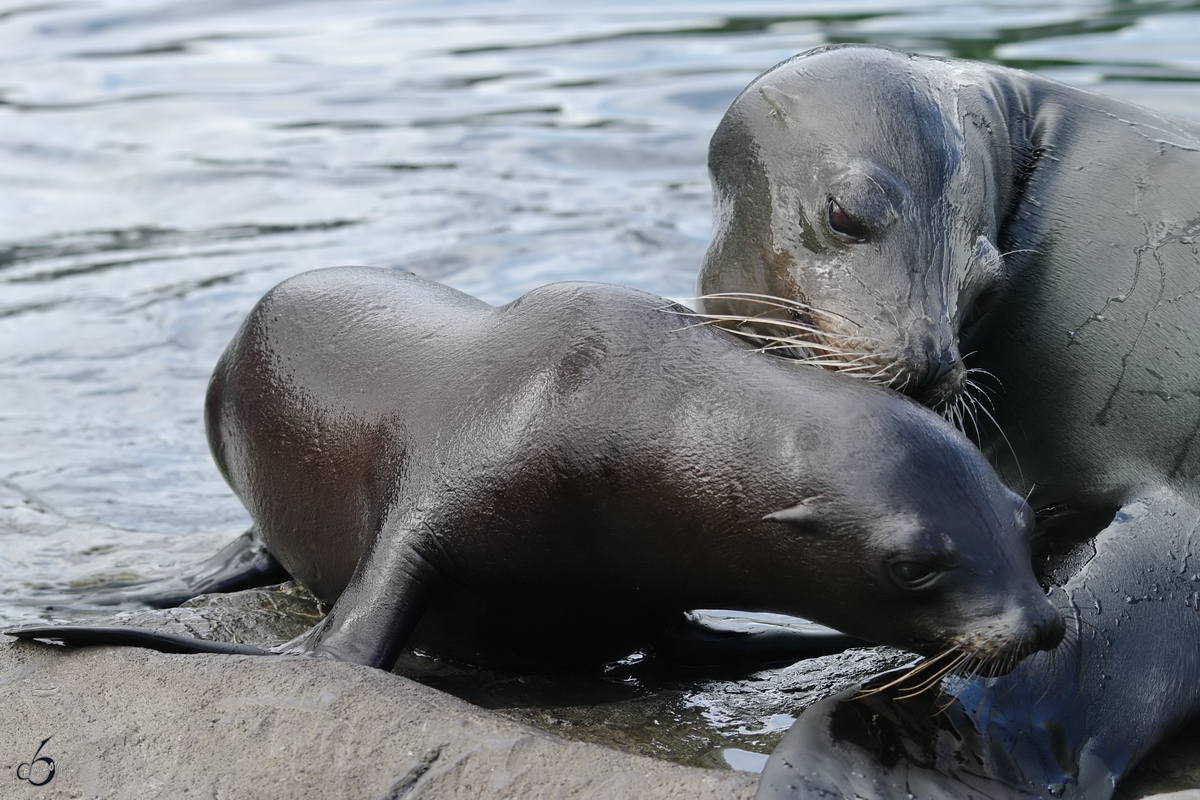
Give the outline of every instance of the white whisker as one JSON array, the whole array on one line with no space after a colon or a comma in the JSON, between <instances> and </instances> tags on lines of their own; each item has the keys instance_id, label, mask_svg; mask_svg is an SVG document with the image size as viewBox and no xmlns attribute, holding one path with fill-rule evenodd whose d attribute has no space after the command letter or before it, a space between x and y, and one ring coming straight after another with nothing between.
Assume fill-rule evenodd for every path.
<instances>
[{"instance_id":1,"label":"white whisker","mask_svg":"<svg viewBox=\"0 0 1200 800\"><path fill-rule=\"evenodd\" d=\"M858 327L863 327L846 316L832 312L792 299L763 294L731 292L708 294L686 299L691 301L700 300L738 300L746 302L755 302L772 308L786 310L796 310L802 312L850 322Z\"/></svg>"}]
</instances>

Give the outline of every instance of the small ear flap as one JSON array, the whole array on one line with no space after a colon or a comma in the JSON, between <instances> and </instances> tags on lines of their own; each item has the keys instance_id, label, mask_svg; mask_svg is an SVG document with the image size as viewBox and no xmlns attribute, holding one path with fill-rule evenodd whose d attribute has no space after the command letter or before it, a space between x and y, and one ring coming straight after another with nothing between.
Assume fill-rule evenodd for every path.
<instances>
[{"instance_id":1,"label":"small ear flap","mask_svg":"<svg viewBox=\"0 0 1200 800\"><path fill-rule=\"evenodd\" d=\"M813 498L809 498L792 507L765 515L761 520L786 524L803 529L813 529L819 521L819 515L809 504Z\"/></svg>"},{"instance_id":2,"label":"small ear flap","mask_svg":"<svg viewBox=\"0 0 1200 800\"><path fill-rule=\"evenodd\" d=\"M765 85L759 88L759 94L773 110L774 114L784 121L789 121L796 104L795 98L769 85Z\"/></svg>"}]
</instances>

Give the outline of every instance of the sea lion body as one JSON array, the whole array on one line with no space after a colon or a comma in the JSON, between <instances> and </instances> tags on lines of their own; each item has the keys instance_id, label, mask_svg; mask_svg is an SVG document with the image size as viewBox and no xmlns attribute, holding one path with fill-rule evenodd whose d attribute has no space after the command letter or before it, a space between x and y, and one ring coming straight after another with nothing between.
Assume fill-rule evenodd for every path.
<instances>
[{"instance_id":1,"label":"sea lion body","mask_svg":"<svg viewBox=\"0 0 1200 800\"><path fill-rule=\"evenodd\" d=\"M969 446L918 406L869 387L757 355L716 329L684 329L691 321L654 296L596 284L553 284L499 309L411 275L363 268L308 272L273 289L256 307L215 368L206 408L210 442L218 464L254 520L269 550L291 574L339 612L395 590L394 567L369 568L380 547L411 554L431 592L412 642L474 661L504 657L553 661L624 656L680 611L713 606L799 614L863 638L926 650L968 634L979 620L1001 621L996 639L1037 643L1058 616L1033 580L1024 543L1024 504L1000 485ZM900 559L937 560L941 585L926 592L900 589L887 576L887 564ZM763 518L801 504L810 518L792 524ZM549 639L529 618L545 621L557 632Z\"/></svg>"},{"instance_id":2,"label":"sea lion body","mask_svg":"<svg viewBox=\"0 0 1200 800\"><path fill-rule=\"evenodd\" d=\"M303 273L270 291L249 315L214 370L206 405L207 432L216 461L275 559L333 609L319 625L282 650L388 668L406 644L473 663L546 666L603 662L652 645L690 609L714 607L778 612L806 617L858 637L933 654L951 647L973 654L979 667L996 667L1060 641L1063 619L1033 578L1027 539L1033 524L1027 505L1001 483L967 439L919 404L883 389L767 356L658 297L600 284L552 283L500 308L412 275L361 267ZM42 626L14 633L93 643L111 634Z\"/></svg>"},{"instance_id":3,"label":"sea lion body","mask_svg":"<svg viewBox=\"0 0 1200 800\"><path fill-rule=\"evenodd\" d=\"M1016 70L973 62L917 56L880 48L848 46L811 50L766 72L739 96L714 137L710 156L717 206L714 236L699 278L703 310L803 359L890 385L945 413L974 435L1008 484L1023 493L1061 542L1093 535L1095 552L1056 578L1079 619L1078 630L1052 659L1032 663L926 725L935 728L954 718L987 732L955 756L926 754L923 742L949 742L911 725L893 737L910 747L910 761L846 747L846 715L837 704L802 717L792 744L776 751L761 797L794 796L780 788L812 766L811 791L852 791L829 776L875 757L881 779L870 770L858 789L880 797L903 796L922 771L947 788L930 796L963 796L964 782L1000 797L1014 790L1101 798L1142 755L1181 722L1200 713L1198 637L1191 533L1200 514L1200 192L1200 126ZM878 720L905 706L879 697ZM1052 721L1057 740L1048 739L1038 720ZM865 738L892 739L877 729ZM993 756L1017 752L1007 764Z\"/></svg>"}]
</instances>

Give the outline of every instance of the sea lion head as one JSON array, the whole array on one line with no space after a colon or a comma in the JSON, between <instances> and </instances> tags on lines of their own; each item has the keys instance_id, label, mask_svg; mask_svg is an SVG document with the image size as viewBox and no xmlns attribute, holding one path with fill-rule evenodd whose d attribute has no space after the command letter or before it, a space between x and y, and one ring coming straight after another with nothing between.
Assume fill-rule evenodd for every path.
<instances>
[{"instance_id":1,"label":"sea lion head","mask_svg":"<svg viewBox=\"0 0 1200 800\"><path fill-rule=\"evenodd\" d=\"M815 363L888 385L944 412L966 389L970 380L959 347L960 337L998 301L1005 289L1004 261L997 246L998 231L1013 194L1013 159L1005 121L995 102L975 86L983 73L970 63L923 58L881 48L845 46L816 49L779 64L752 82L735 100L711 139L709 165L714 191L714 234L699 276L700 312L726 317L725 324Z\"/></svg>"},{"instance_id":2,"label":"sea lion head","mask_svg":"<svg viewBox=\"0 0 1200 800\"><path fill-rule=\"evenodd\" d=\"M808 607L793 611L853 635L943 659L944 665L996 674L1007 672L1027 655L1058 646L1066 629L1062 614L1036 580L1030 550L1035 515L1021 497L1006 488L967 437L912 401L902 401L887 390L875 390L857 402L845 405L843 417L790 449L820 454L793 476L783 466L776 477L799 492L796 502L764 515L762 525L773 526L796 551L771 553L755 566L756 573L782 582L797 574L819 593L805 598Z\"/></svg>"}]
</instances>

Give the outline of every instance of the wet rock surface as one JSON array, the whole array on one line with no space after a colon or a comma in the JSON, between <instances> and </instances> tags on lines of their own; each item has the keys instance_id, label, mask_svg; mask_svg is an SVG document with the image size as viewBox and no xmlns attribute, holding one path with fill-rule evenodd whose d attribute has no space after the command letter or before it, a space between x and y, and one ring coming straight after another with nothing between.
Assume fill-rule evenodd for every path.
<instances>
[{"instance_id":1,"label":"wet rock surface","mask_svg":"<svg viewBox=\"0 0 1200 800\"><path fill-rule=\"evenodd\" d=\"M871 675L913 660L913 655L888 648L859 649L770 669L708 669L680 667L637 655L592 674L520 674L465 666L409 651L394 670L400 674L512 719L575 741L588 742L691 766L757 771L797 715L805 707ZM291 583L276 587L196 598L175 609L111 612L76 609L59 611L52 616L106 624L123 624L201 638L270 647L300 635L324 615L319 602L298 585Z\"/></svg>"}]
</instances>

